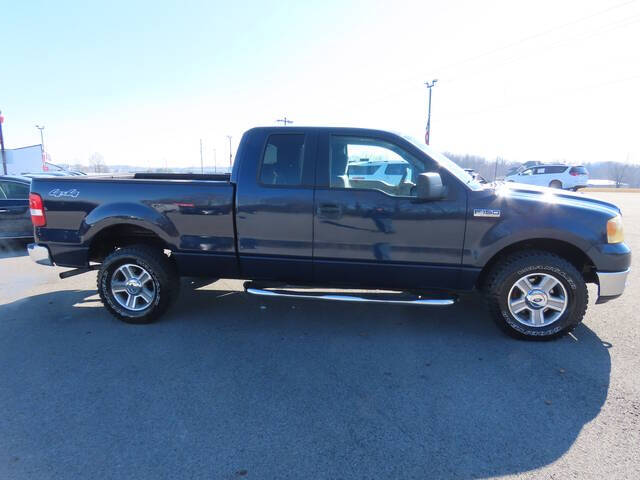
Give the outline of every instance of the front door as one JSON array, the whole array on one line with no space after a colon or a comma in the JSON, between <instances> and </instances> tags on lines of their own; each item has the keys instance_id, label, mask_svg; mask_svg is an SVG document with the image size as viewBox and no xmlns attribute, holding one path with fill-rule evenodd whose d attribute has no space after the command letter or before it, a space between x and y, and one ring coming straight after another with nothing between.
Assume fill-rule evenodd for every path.
<instances>
[{"instance_id":1,"label":"front door","mask_svg":"<svg viewBox=\"0 0 640 480\"><path fill-rule=\"evenodd\" d=\"M351 136L341 131L339 135L327 134L320 138L315 205L314 232L314 279L321 283L367 286L382 288L455 288L460 270L465 226L467 195L465 187L447 171L408 142L399 142L395 136L361 136L357 131ZM438 201L418 202L414 188L417 175L425 172L439 172L446 187L446 196ZM389 175L363 175L369 163L370 171L389 168Z\"/></svg>"}]
</instances>

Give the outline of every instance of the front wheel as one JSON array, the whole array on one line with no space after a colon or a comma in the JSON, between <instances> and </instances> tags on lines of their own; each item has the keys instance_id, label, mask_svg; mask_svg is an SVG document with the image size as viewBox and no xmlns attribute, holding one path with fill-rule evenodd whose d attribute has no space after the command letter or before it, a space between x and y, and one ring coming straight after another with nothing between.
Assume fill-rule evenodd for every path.
<instances>
[{"instance_id":1,"label":"front wheel","mask_svg":"<svg viewBox=\"0 0 640 480\"><path fill-rule=\"evenodd\" d=\"M557 189L562 189L562 183L558 180L554 180L550 182L549 187Z\"/></svg>"},{"instance_id":2,"label":"front wheel","mask_svg":"<svg viewBox=\"0 0 640 480\"><path fill-rule=\"evenodd\" d=\"M536 339L549 339L561 336L574 329L582 320L588 304L588 292L582 275L571 263L552 253L541 251L530 251L513 254L495 266L488 275L485 285L485 294L489 309L495 321L506 333L517 338Z\"/></svg>"},{"instance_id":3,"label":"front wheel","mask_svg":"<svg viewBox=\"0 0 640 480\"><path fill-rule=\"evenodd\" d=\"M142 245L120 248L107 257L102 264L98 274L97 285L100 297L107 310L117 318L127 323L138 324L151 323L168 308L178 293L179 285L177 273L171 261L162 251Z\"/></svg>"}]
</instances>

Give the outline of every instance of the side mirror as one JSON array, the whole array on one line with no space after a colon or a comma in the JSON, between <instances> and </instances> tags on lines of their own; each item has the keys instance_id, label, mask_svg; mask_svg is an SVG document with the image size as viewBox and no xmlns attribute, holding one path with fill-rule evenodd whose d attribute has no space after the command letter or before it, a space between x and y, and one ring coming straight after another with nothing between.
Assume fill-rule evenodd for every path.
<instances>
[{"instance_id":1,"label":"side mirror","mask_svg":"<svg viewBox=\"0 0 640 480\"><path fill-rule=\"evenodd\" d=\"M416 189L416 196L419 201L426 201L437 200L444 197L444 188L440 174L433 172L423 173L418 175Z\"/></svg>"}]
</instances>

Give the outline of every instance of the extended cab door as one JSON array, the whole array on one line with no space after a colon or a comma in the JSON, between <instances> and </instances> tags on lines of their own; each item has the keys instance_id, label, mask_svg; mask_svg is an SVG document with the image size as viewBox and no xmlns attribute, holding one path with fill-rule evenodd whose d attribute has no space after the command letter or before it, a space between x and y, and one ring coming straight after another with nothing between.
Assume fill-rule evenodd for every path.
<instances>
[{"instance_id":1,"label":"extended cab door","mask_svg":"<svg viewBox=\"0 0 640 480\"><path fill-rule=\"evenodd\" d=\"M364 135L359 131L350 132L342 130L333 133L329 132L320 136L316 177L318 182L315 197L314 250L314 274L316 281L324 283L396 288L454 288L458 287L466 218L467 192L464 185L415 146L393 135L382 132ZM446 197L436 201L420 202L416 198L413 180L423 172L439 172L446 187ZM350 164L361 164L387 162L403 174L378 180L372 179L360 179L348 173Z\"/></svg>"},{"instance_id":2,"label":"extended cab door","mask_svg":"<svg viewBox=\"0 0 640 480\"><path fill-rule=\"evenodd\" d=\"M313 195L315 160L315 134L306 129L282 128L254 129L246 133L237 156L241 161L236 194L236 216L237 244L241 273L245 278L298 282L310 282L312 277Z\"/></svg>"}]
</instances>

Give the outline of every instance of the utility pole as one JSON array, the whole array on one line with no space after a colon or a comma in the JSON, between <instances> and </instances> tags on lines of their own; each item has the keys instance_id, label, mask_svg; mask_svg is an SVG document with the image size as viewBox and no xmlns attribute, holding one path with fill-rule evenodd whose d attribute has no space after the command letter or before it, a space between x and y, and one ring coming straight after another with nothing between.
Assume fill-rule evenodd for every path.
<instances>
[{"instance_id":1,"label":"utility pole","mask_svg":"<svg viewBox=\"0 0 640 480\"><path fill-rule=\"evenodd\" d=\"M200 139L200 151L201 169L201 174L203 174L203 150L202 139Z\"/></svg>"},{"instance_id":2,"label":"utility pole","mask_svg":"<svg viewBox=\"0 0 640 480\"><path fill-rule=\"evenodd\" d=\"M431 107L432 89L435 85L438 80L434 79L430 82L424 82L428 89L428 112L426 130L425 137L425 141L428 146L430 143L430 133L431 111Z\"/></svg>"},{"instance_id":3,"label":"utility pole","mask_svg":"<svg viewBox=\"0 0 640 480\"><path fill-rule=\"evenodd\" d=\"M213 158L214 170L214 174L217 173L217 153L216 148L213 148Z\"/></svg>"},{"instance_id":4,"label":"utility pole","mask_svg":"<svg viewBox=\"0 0 640 480\"><path fill-rule=\"evenodd\" d=\"M284 123L282 124L285 126L287 126L287 124L291 124L294 122L290 120L285 116L284 115L283 119L277 119L276 122Z\"/></svg>"},{"instance_id":5,"label":"utility pole","mask_svg":"<svg viewBox=\"0 0 640 480\"><path fill-rule=\"evenodd\" d=\"M0 110L0 153L2 158L2 162L3 170L4 175L7 175L6 154L5 153L4 141L2 129L2 125L4 121L4 116L3 118L2 113Z\"/></svg>"},{"instance_id":6,"label":"utility pole","mask_svg":"<svg viewBox=\"0 0 640 480\"><path fill-rule=\"evenodd\" d=\"M232 167L232 136L230 135L225 136L228 138L229 142L229 164L230 170Z\"/></svg>"}]
</instances>

